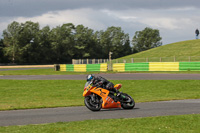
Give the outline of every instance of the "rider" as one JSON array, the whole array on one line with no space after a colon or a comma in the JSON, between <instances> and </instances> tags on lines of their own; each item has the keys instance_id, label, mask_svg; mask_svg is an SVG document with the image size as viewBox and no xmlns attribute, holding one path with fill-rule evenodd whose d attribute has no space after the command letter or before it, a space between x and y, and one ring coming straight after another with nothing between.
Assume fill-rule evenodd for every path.
<instances>
[{"instance_id":1,"label":"rider","mask_svg":"<svg viewBox=\"0 0 200 133\"><path fill-rule=\"evenodd\" d=\"M87 81L91 81L93 84L93 86L97 86L108 90L113 92L116 93L117 96L121 95L120 94L120 93L115 87L114 89L114 84L106 79L100 76L96 77L95 78L94 74L91 74L87 76Z\"/></svg>"}]
</instances>

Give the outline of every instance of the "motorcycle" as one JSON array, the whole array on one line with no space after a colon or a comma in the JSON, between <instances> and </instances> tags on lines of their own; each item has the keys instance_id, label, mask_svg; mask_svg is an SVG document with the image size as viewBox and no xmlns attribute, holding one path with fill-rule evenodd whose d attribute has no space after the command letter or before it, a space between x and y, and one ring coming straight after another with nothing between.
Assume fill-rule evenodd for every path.
<instances>
[{"instance_id":1,"label":"motorcycle","mask_svg":"<svg viewBox=\"0 0 200 133\"><path fill-rule=\"evenodd\" d=\"M118 96L115 95L114 92L108 90L97 86L91 86L92 82L86 82L84 89L83 96L85 97L84 101L85 105L89 110L94 111L98 111L102 109L118 108L129 109L133 109L135 105L135 102L133 98L129 95L125 93L120 92L120 95ZM122 86L121 84L117 84L113 87L116 88L118 91Z\"/></svg>"}]
</instances>

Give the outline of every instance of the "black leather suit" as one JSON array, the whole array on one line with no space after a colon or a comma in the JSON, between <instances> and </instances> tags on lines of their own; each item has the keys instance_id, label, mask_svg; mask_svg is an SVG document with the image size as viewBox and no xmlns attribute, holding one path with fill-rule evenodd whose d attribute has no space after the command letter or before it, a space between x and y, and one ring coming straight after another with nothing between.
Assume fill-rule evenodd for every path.
<instances>
[{"instance_id":1,"label":"black leather suit","mask_svg":"<svg viewBox=\"0 0 200 133\"><path fill-rule=\"evenodd\" d=\"M110 91L116 92L118 91L114 88L114 84L106 79L100 76L96 77L95 77L93 81L93 86L101 87L102 88L106 89Z\"/></svg>"}]
</instances>

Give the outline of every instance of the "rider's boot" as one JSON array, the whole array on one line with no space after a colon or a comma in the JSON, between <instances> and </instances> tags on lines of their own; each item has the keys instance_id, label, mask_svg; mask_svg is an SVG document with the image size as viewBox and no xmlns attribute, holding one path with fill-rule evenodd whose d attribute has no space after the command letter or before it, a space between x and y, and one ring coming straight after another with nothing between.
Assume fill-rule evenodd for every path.
<instances>
[{"instance_id":1,"label":"rider's boot","mask_svg":"<svg viewBox=\"0 0 200 133\"><path fill-rule=\"evenodd\" d=\"M115 88L116 95L117 97L123 99L124 100L128 100L128 99L125 95L121 94L123 93L121 92L116 89Z\"/></svg>"},{"instance_id":2,"label":"rider's boot","mask_svg":"<svg viewBox=\"0 0 200 133\"><path fill-rule=\"evenodd\" d=\"M121 94L123 93L119 91L115 88L114 89L115 94L116 92L116 97L119 98L123 98L123 96Z\"/></svg>"},{"instance_id":3,"label":"rider's boot","mask_svg":"<svg viewBox=\"0 0 200 133\"><path fill-rule=\"evenodd\" d=\"M123 93L119 91L115 88L112 89L112 90L115 94L116 92L116 98L115 96L113 100L116 102L120 100L120 99L127 100L127 97L122 94Z\"/></svg>"}]
</instances>

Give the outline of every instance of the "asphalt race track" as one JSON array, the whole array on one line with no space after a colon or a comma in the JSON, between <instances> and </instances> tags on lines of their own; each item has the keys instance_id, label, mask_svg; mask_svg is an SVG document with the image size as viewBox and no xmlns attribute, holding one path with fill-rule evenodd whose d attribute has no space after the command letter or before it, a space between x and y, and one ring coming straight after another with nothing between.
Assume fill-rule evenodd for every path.
<instances>
[{"instance_id":1,"label":"asphalt race track","mask_svg":"<svg viewBox=\"0 0 200 133\"><path fill-rule=\"evenodd\" d=\"M200 80L200 74L161 74L143 73L123 73L119 74L96 74L96 76L100 76L104 77L109 80ZM0 79L7 79L24 80L84 80L86 79L86 75L16 75L6 76L0 75Z\"/></svg>"},{"instance_id":2,"label":"asphalt race track","mask_svg":"<svg viewBox=\"0 0 200 133\"><path fill-rule=\"evenodd\" d=\"M48 123L60 122L79 121L85 120L102 119L123 118L133 118L142 117L161 116L174 115L195 114L200 114L200 99L195 99L197 100L180 100L170 101L156 102L140 103L136 103L136 105L134 109L128 110L118 109L106 110L102 110L98 112L93 112L89 110L85 107L84 106L78 107L74 107L54 108L38 109L22 110L4 111L0 111L0 126L19 125L35 124Z\"/></svg>"}]
</instances>

